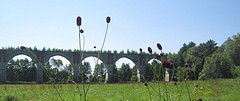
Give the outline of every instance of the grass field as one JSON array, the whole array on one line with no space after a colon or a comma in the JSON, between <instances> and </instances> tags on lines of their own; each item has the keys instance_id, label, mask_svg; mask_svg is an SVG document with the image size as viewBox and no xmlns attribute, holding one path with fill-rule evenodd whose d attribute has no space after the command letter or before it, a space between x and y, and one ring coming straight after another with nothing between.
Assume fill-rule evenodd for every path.
<instances>
[{"instance_id":1,"label":"grass field","mask_svg":"<svg viewBox=\"0 0 240 101\"><path fill-rule=\"evenodd\" d=\"M87 100L92 101L149 101L151 97L152 101L159 101L159 96L154 90L149 87L151 85L158 91L158 83L152 83L148 85L149 91L148 90L144 83L128 83L126 84L91 84L88 95L87 96ZM190 94L190 96L193 101L197 101L198 98L201 98L205 101L240 101L240 78L236 79L223 79L203 81L189 81L187 82ZM59 101L60 99L58 95L54 89L53 85L49 84L9 84L2 84L0 87L0 101L8 100L29 101ZM187 91L184 82L182 82L176 86L173 82L169 82L171 83L167 83L167 87L168 97L169 101L187 101L189 100ZM80 95L75 84L56 84L56 86L65 101L80 101ZM166 98L163 81L160 84L160 89L162 96ZM193 93L196 84L197 86L198 84L197 91ZM83 86L77 85L81 88Z\"/></svg>"}]
</instances>

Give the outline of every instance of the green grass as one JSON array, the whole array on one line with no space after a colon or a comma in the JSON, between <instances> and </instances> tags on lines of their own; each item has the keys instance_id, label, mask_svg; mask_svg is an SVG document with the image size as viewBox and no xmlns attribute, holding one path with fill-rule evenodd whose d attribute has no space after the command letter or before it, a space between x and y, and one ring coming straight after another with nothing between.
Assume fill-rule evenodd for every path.
<instances>
[{"instance_id":1,"label":"green grass","mask_svg":"<svg viewBox=\"0 0 240 101\"><path fill-rule=\"evenodd\" d=\"M150 95L147 89L144 85L144 83L130 83L126 84L91 84L89 92L87 96L87 100L92 101L148 101L151 95L152 101L159 101L159 98L156 92L149 88L151 94ZM220 79L216 80L198 81L187 81L190 92L191 98L196 101L198 98L202 98L205 101L240 101L240 79ZM21 85L15 84L2 84L0 87L0 101L8 100L31 101L56 101L61 100L51 84L19 84ZM188 101L188 97L186 88L183 82L182 82L176 87L173 82L169 82L171 83L167 83L167 87L169 99L169 101ZM79 101L80 96L76 87L76 85L72 84L56 84L57 87L65 101ZM163 81L160 85L161 89L160 89L164 97L164 87ZM157 83L151 83L152 86L158 91ZM194 94L193 91L195 85L198 85L197 90ZM82 85L77 85L80 86Z\"/></svg>"}]
</instances>

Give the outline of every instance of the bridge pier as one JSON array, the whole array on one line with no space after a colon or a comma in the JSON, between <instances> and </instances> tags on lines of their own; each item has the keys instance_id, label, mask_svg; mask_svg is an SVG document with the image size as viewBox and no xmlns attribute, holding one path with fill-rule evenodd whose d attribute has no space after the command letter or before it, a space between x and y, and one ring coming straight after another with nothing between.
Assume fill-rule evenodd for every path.
<instances>
[{"instance_id":1,"label":"bridge pier","mask_svg":"<svg viewBox=\"0 0 240 101\"><path fill-rule=\"evenodd\" d=\"M36 80L37 78L36 82L39 84L43 83L43 67L40 67L44 65L42 63L38 63L36 64L37 70L37 76Z\"/></svg>"},{"instance_id":2,"label":"bridge pier","mask_svg":"<svg viewBox=\"0 0 240 101\"><path fill-rule=\"evenodd\" d=\"M72 64L73 70L73 79L76 83L80 83L79 76L79 72L80 64Z\"/></svg>"},{"instance_id":3,"label":"bridge pier","mask_svg":"<svg viewBox=\"0 0 240 101\"><path fill-rule=\"evenodd\" d=\"M144 75L144 73L145 65L138 65L137 68L137 72L138 82L144 82L145 81L142 75Z\"/></svg>"},{"instance_id":4,"label":"bridge pier","mask_svg":"<svg viewBox=\"0 0 240 101\"><path fill-rule=\"evenodd\" d=\"M114 76L113 78L114 74L113 76L114 72L114 65L110 64L111 65L106 65L107 72L106 73L105 83L112 83L114 80Z\"/></svg>"},{"instance_id":5,"label":"bridge pier","mask_svg":"<svg viewBox=\"0 0 240 101\"><path fill-rule=\"evenodd\" d=\"M7 63L5 62L0 62L0 85L2 83L6 83L6 69Z\"/></svg>"}]
</instances>

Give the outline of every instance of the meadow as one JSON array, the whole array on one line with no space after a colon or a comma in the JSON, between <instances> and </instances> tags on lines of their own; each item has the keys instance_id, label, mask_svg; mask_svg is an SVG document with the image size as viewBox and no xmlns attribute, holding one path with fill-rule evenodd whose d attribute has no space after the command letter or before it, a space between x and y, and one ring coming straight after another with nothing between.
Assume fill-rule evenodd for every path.
<instances>
[{"instance_id":1,"label":"meadow","mask_svg":"<svg viewBox=\"0 0 240 101\"><path fill-rule=\"evenodd\" d=\"M91 84L87 98L88 101L149 101L150 99L153 101L159 101L159 96L153 89L149 88L149 83L147 88L143 83L124 83L122 84ZM190 96L193 101L197 101L200 97L204 101L240 101L240 81L239 77L234 79L219 79L215 80L197 81L187 81ZM19 101L59 101L60 99L54 88L52 84L0 84L0 100L2 101L6 100ZM175 84L174 82L168 82L167 87L168 97L169 101L188 101L188 94L184 82L180 82ZM56 86L65 101L79 101L81 95L76 87L82 87L81 84L76 85L74 84L56 84ZM162 94L162 98L166 96L164 90L163 91L164 82L160 82L160 90ZM158 89L158 83L151 82L150 84L153 88ZM197 90L195 88L196 85L198 85Z\"/></svg>"}]
</instances>

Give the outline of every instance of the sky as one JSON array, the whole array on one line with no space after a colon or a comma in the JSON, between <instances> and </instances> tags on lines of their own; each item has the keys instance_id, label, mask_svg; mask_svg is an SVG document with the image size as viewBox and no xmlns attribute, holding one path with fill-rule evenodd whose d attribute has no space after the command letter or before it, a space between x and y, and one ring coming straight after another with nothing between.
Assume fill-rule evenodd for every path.
<instances>
[{"instance_id":1,"label":"sky","mask_svg":"<svg viewBox=\"0 0 240 101\"><path fill-rule=\"evenodd\" d=\"M95 45L99 50L102 44L107 24L105 20L107 16L111 16L111 20L109 27L105 45L102 50L120 51L124 50L126 53L127 49L137 51L141 48L147 53L147 47L152 47L153 51L159 52L156 46L157 43L161 43L164 52L177 53L184 43L194 42L198 45L211 39L216 42L219 47L228 38L240 32L240 0L159 0L0 0L0 47L17 47L22 46L31 47L35 46L40 49L44 47L48 48L67 49L79 49L78 40L78 28L76 24L76 17L81 15L82 21L82 25L81 27L84 31L85 41L85 50L93 50Z\"/></svg>"}]
</instances>

